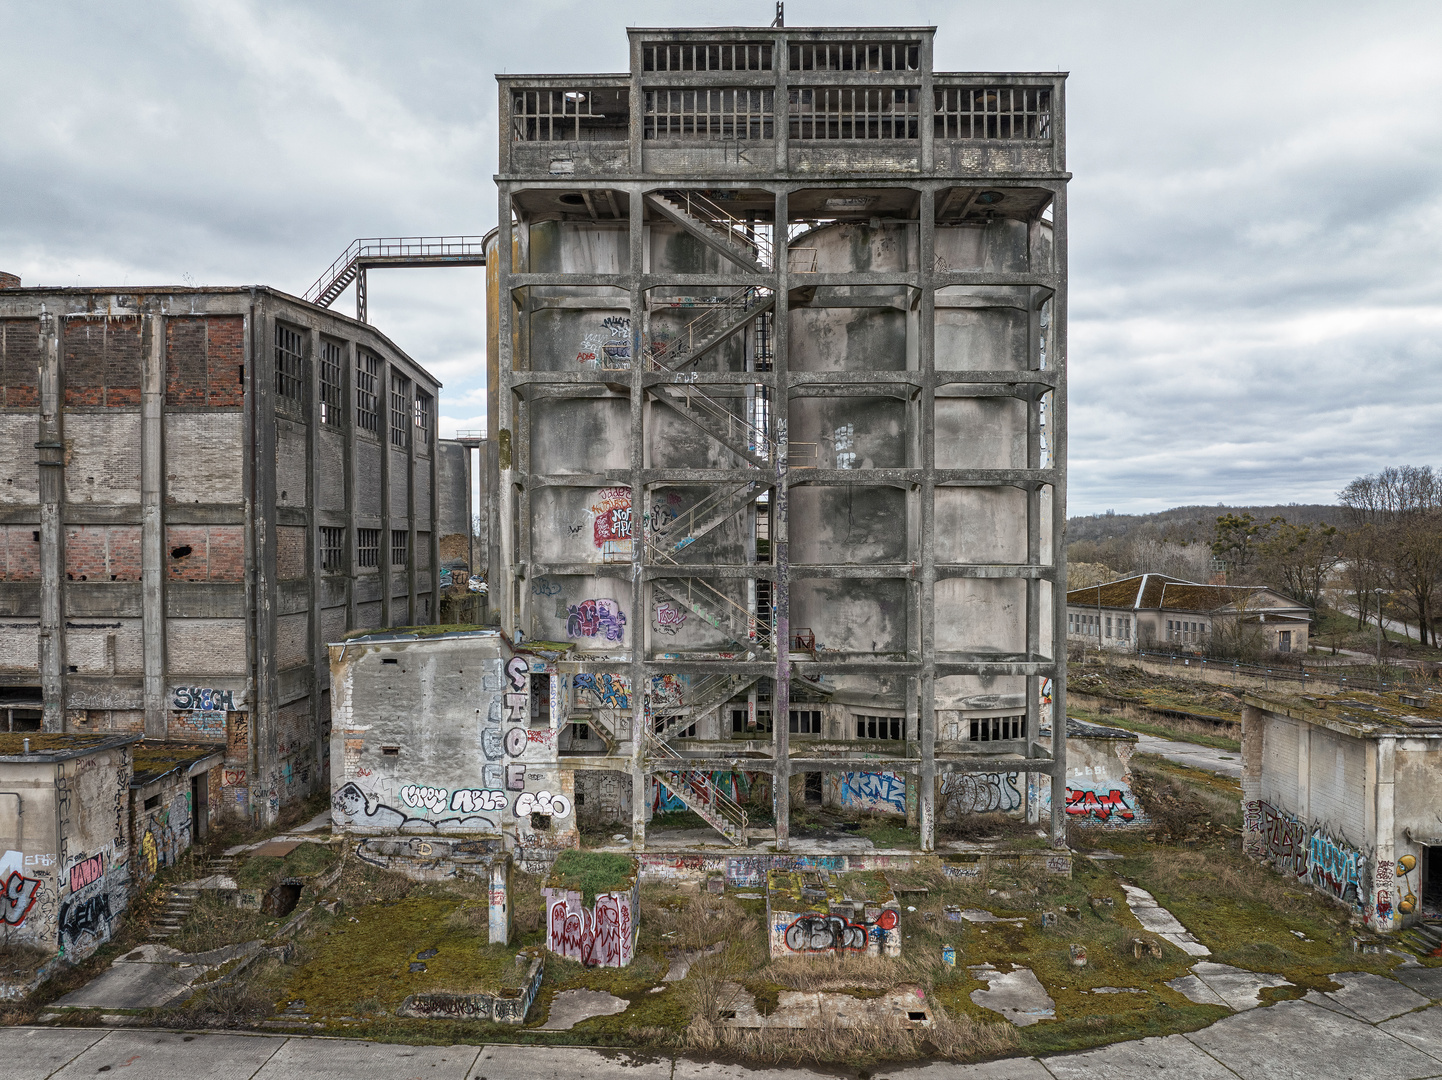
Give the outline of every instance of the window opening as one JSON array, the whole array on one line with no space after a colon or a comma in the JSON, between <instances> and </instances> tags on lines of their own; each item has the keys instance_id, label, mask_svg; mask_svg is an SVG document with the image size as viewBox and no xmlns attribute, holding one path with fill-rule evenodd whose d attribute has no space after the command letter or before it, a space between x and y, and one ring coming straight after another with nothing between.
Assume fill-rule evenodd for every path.
<instances>
[{"instance_id":1,"label":"window opening","mask_svg":"<svg viewBox=\"0 0 1442 1080\"><path fill-rule=\"evenodd\" d=\"M980 742L1017 740L1025 738L1025 714L1010 716L971 718L969 725L969 741Z\"/></svg>"},{"instance_id":2,"label":"window opening","mask_svg":"<svg viewBox=\"0 0 1442 1080\"><path fill-rule=\"evenodd\" d=\"M725 140L758 140L774 138L774 91L761 89L715 88L690 90L665 89L646 92L643 132L645 139L694 138Z\"/></svg>"},{"instance_id":3,"label":"window opening","mask_svg":"<svg viewBox=\"0 0 1442 1080\"><path fill-rule=\"evenodd\" d=\"M410 382L402 376L392 373L390 380L390 441L393 446L404 448L408 446L408 432L411 415Z\"/></svg>"},{"instance_id":4,"label":"window opening","mask_svg":"<svg viewBox=\"0 0 1442 1080\"><path fill-rule=\"evenodd\" d=\"M322 340L320 350L320 408L322 425L339 426L343 424L342 405L342 351L340 343Z\"/></svg>"},{"instance_id":5,"label":"window opening","mask_svg":"<svg viewBox=\"0 0 1442 1080\"><path fill-rule=\"evenodd\" d=\"M391 530L390 561L392 566L403 567L407 565L408 561L409 534L407 530Z\"/></svg>"},{"instance_id":6,"label":"window opening","mask_svg":"<svg viewBox=\"0 0 1442 1080\"><path fill-rule=\"evenodd\" d=\"M303 361L301 336L299 332L281 324L275 326L275 387L277 395L282 399L300 403L303 399Z\"/></svg>"},{"instance_id":7,"label":"window opening","mask_svg":"<svg viewBox=\"0 0 1442 1080\"><path fill-rule=\"evenodd\" d=\"M867 71L918 70L920 66L920 45L902 42L883 43L815 43L793 44L789 46L789 66L791 71Z\"/></svg>"},{"instance_id":8,"label":"window opening","mask_svg":"<svg viewBox=\"0 0 1442 1080\"><path fill-rule=\"evenodd\" d=\"M378 433L378 384L379 358L366 352L357 355L356 374L356 423L360 429L374 433Z\"/></svg>"},{"instance_id":9,"label":"window opening","mask_svg":"<svg viewBox=\"0 0 1442 1080\"><path fill-rule=\"evenodd\" d=\"M903 87L818 87L794 89L790 93L790 137L799 140L886 140L918 138L918 89Z\"/></svg>"},{"instance_id":10,"label":"window opening","mask_svg":"<svg viewBox=\"0 0 1442 1080\"><path fill-rule=\"evenodd\" d=\"M427 393L417 390L415 404L415 423L422 445L429 445L433 417L433 398Z\"/></svg>"},{"instance_id":11,"label":"window opening","mask_svg":"<svg viewBox=\"0 0 1442 1080\"><path fill-rule=\"evenodd\" d=\"M514 140L518 142L553 141L625 141L629 132L629 90L622 88L609 89L541 89L519 90L512 95L512 123Z\"/></svg>"},{"instance_id":12,"label":"window opening","mask_svg":"<svg viewBox=\"0 0 1442 1080\"><path fill-rule=\"evenodd\" d=\"M332 570L343 568L345 529L341 527L320 526L321 562L323 569Z\"/></svg>"},{"instance_id":13,"label":"window opening","mask_svg":"<svg viewBox=\"0 0 1442 1080\"><path fill-rule=\"evenodd\" d=\"M769 43L736 42L721 44L671 43L643 46L642 66L644 71L767 71L773 68L773 46Z\"/></svg>"},{"instance_id":14,"label":"window opening","mask_svg":"<svg viewBox=\"0 0 1442 1080\"><path fill-rule=\"evenodd\" d=\"M1051 90L1039 88L1007 87L975 88L948 87L935 90L935 136L944 139L1051 139L1050 122Z\"/></svg>"},{"instance_id":15,"label":"window opening","mask_svg":"<svg viewBox=\"0 0 1442 1080\"><path fill-rule=\"evenodd\" d=\"M356 530L357 540L357 566L376 568L379 564L380 529L366 529L362 528Z\"/></svg>"},{"instance_id":16,"label":"window opening","mask_svg":"<svg viewBox=\"0 0 1442 1080\"><path fill-rule=\"evenodd\" d=\"M789 711L789 732L795 734L822 734L822 714L820 710L800 710L794 709Z\"/></svg>"}]
</instances>

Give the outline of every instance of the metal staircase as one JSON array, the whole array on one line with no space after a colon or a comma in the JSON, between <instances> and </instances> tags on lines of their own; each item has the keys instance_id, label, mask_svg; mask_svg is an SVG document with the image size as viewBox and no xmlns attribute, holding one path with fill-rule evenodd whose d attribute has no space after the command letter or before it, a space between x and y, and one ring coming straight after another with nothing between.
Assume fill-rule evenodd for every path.
<instances>
[{"instance_id":1,"label":"metal staircase","mask_svg":"<svg viewBox=\"0 0 1442 1080\"><path fill-rule=\"evenodd\" d=\"M657 766L656 779L679 800L724 836L732 845L746 847L747 814L741 806L717 788L706 773L684 767L686 759L662 739L649 731L645 732L649 754L665 763Z\"/></svg>"},{"instance_id":2,"label":"metal staircase","mask_svg":"<svg viewBox=\"0 0 1442 1080\"><path fill-rule=\"evenodd\" d=\"M725 634L728 639L747 651L749 659L758 651L770 651L772 644L772 628L748 608L741 605L700 578L687 577L653 579L654 585L709 625Z\"/></svg>"},{"instance_id":3,"label":"metal staircase","mask_svg":"<svg viewBox=\"0 0 1442 1080\"><path fill-rule=\"evenodd\" d=\"M753 223L736 217L715 201L697 191L670 190L648 193L645 197L647 203L664 217L680 226L709 248L745 269L760 273L767 273L773 264L773 248L769 237L759 232Z\"/></svg>"},{"instance_id":4,"label":"metal staircase","mask_svg":"<svg viewBox=\"0 0 1442 1080\"><path fill-rule=\"evenodd\" d=\"M357 318L364 323L367 317L366 273L368 269L416 267L478 267L487 264L482 236L364 238L354 240L304 294L303 300L328 308L354 282L356 286Z\"/></svg>"},{"instance_id":5,"label":"metal staircase","mask_svg":"<svg viewBox=\"0 0 1442 1080\"><path fill-rule=\"evenodd\" d=\"M759 676L727 674L708 676L691 686L688 692L688 702L679 708L669 709L652 723L652 733L662 739L670 739L677 728L683 727L708 710L726 702L749 689Z\"/></svg>"}]
</instances>

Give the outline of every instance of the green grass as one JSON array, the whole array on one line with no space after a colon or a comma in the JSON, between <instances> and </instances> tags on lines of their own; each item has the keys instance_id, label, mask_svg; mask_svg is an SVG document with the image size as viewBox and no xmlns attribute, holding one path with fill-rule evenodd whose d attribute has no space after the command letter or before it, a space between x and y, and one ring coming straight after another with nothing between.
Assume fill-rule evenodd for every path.
<instances>
[{"instance_id":1,"label":"green grass","mask_svg":"<svg viewBox=\"0 0 1442 1080\"><path fill-rule=\"evenodd\" d=\"M335 864L339 857L335 850L327 845L305 842L283 857L261 856L250 856L239 864L234 875L237 884L244 888L269 889L286 877L305 878L325 872Z\"/></svg>"},{"instance_id":2,"label":"green grass","mask_svg":"<svg viewBox=\"0 0 1442 1080\"><path fill-rule=\"evenodd\" d=\"M553 866L546 886L581 892L583 904L589 907L594 904L597 894L628 890L634 882L637 872L637 863L632 857L620 854L569 849L560 853Z\"/></svg>"},{"instance_id":3,"label":"green grass","mask_svg":"<svg viewBox=\"0 0 1442 1080\"><path fill-rule=\"evenodd\" d=\"M1176 726L1167 724L1165 717L1159 717L1154 720L1142 720L1117 714L1097 712L1072 706L1067 710L1070 716L1103 726L1111 726L1138 733L1240 753L1240 740L1222 735L1193 730L1183 730Z\"/></svg>"}]
</instances>

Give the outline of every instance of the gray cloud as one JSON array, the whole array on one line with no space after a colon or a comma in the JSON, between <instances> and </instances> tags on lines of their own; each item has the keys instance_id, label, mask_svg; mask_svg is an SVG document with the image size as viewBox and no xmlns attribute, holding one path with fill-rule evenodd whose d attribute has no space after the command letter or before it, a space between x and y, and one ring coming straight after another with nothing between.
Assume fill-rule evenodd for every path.
<instances>
[{"instance_id":1,"label":"gray cloud","mask_svg":"<svg viewBox=\"0 0 1442 1080\"><path fill-rule=\"evenodd\" d=\"M1442 109L1442 10L1433 4L1253 3L891 3L791 1L790 24L937 23L937 67L956 70L1069 69L1071 464L1072 511L1143 510L1188 503L1326 501L1351 477L1395 461L1435 462L1442 425ZM6 41L7 107L0 111L0 265L34 284L265 283L301 293L354 236L486 232L495 220L495 71L622 71L628 25L765 24L770 2L581 4L153 3L144 7L0 2L0 40ZM371 319L443 380L442 430L480 426L484 408L484 285L480 271L401 271L371 276Z\"/></svg>"}]
</instances>

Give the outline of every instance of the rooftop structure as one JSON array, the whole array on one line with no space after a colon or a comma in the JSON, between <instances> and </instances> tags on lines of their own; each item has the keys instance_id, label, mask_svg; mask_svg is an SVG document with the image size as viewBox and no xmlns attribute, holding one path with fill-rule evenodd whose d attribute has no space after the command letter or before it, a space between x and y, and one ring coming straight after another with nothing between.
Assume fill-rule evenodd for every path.
<instances>
[{"instance_id":1,"label":"rooftop structure","mask_svg":"<svg viewBox=\"0 0 1442 1080\"><path fill-rule=\"evenodd\" d=\"M699 813L734 845L747 844L748 811L713 783L717 771L756 773L768 780L776 848L788 848L790 802L822 795L824 773L858 768L905 778L899 801L927 851L934 845L937 787L945 774L1028 773L1050 777L1053 838L1064 836L1065 724L1040 743L1042 700L1064 710L1064 621L1066 217L1064 74L934 72L931 27L793 28L631 29L628 73L500 76L499 229L489 240L489 432L496 440L490 598L511 641L557 643L556 674L573 694L560 743L561 761L628 792L633 842L643 845L653 789Z\"/></svg>"}]
</instances>

